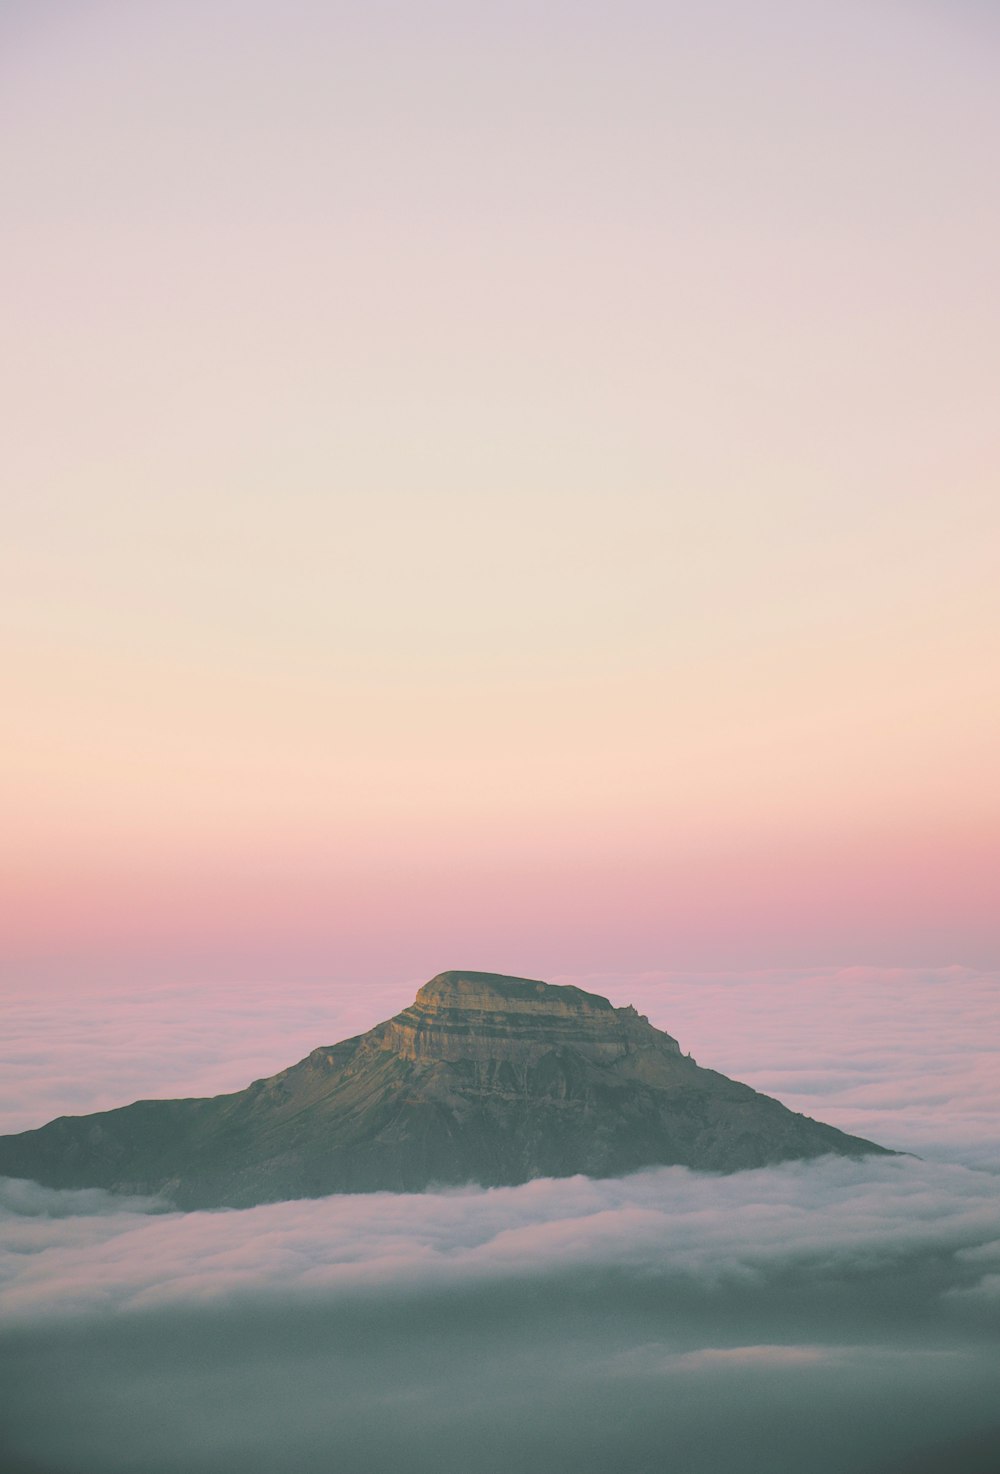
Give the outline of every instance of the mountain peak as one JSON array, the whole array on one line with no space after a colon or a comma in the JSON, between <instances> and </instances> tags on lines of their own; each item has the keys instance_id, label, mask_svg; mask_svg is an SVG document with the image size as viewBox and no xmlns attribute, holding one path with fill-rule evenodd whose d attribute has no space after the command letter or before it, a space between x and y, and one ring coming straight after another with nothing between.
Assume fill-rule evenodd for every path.
<instances>
[{"instance_id":1,"label":"mountain peak","mask_svg":"<svg viewBox=\"0 0 1000 1474\"><path fill-rule=\"evenodd\" d=\"M590 1061L611 1061L626 1054L642 1030L670 1052L679 1053L679 1045L669 1036L653 1029L631 1009L618 1010L605 998L572 986L553 985L537 980L490 973L455 970L439 974L419 990L414 1003L385 1025L385 1044L406 1059L500 1061L527 1064L557 1049L571 1048Z\"/></svg>"},{"instance_id":2,"label":"mountain peak","mask_svg":"<svg viewBox=\"0 0 1000 1474\"><path fill-rule=\"evenodd\" d=\"M572 986L561 986L523 977L468 970L450 970L438 974L418 990L415 1006L426 1006L470 1009L476 1011L511 1013L521 1012L541 1014L551 1011L563 1012L569 1010L615 1012L608 999Z\"/></svg>"}]
</instances>

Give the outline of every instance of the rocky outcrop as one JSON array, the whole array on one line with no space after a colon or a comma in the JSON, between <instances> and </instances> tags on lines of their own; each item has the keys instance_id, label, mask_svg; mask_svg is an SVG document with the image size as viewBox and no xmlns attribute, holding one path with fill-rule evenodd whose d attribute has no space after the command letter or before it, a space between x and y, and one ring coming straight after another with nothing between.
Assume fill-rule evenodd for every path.
<instances>
[{"instance_id":1,"label":"rocky outcrop","mask_svg":"<svg viewBox=\"0 0 1000 1474\"><path fill-rule=\"evenodd\" d=\"M697 1064L631 1007L615 1008L603 997L574 988L480 972L446 972L425 984L410 1007L362 1036L315 1050L297 1065L234 1094L206 1099L138 1102L118 1110L58 1119L37 1130L0 1138L0 1173L58 1187L96 1186L127 1193L162 1193L184 1208L232 1206L341 1192L418 1191L434 1185L513 1184L542 1176L612 1176L659 1163L723 1172L830 1153L857 1156L886 1149L785 1109L783 1104Z\"/></svg>"},{"instance_id":2,"label":"rocky outcrop","mask_svg":"<svg viewBox=\"0 0 1000 1474\"><path fill-rule=\"evenodd\" d=\"M384 1026L383 1046L408 1059L536 1061L555 1048L571 1048L593 1062L609 1063L622 1058L633 1048L656 1047L680 1055L678 1043L652 1026L632 1008L615 1009L606 998L574 988L480 972L448 972L438 975L418 991L414 1004Z\"/></svg>"}]
</instances>

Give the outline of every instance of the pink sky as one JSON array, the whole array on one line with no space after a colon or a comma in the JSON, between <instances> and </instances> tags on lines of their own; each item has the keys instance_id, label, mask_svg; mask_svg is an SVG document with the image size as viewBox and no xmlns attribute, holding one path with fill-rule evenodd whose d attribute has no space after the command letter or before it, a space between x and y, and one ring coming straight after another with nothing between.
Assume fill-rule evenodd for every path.
<instances>
[{"instance_id":1,"label":"pink sky","mask_svg":"<svg viewBox=\"0 0 1000 1474\"><path fill-rule=\"evenodd\" d=\"M586 971L870 964L1000 964L1000 643L998 383L1000 207L995 22L983 7L793 2L596 6L253 6L186 0L164 8L6 6L1 24L5 270L3 591L4 735L0 964L9 985L396 979L462 965L548 976Z\"/></svg>"}]
</instances>

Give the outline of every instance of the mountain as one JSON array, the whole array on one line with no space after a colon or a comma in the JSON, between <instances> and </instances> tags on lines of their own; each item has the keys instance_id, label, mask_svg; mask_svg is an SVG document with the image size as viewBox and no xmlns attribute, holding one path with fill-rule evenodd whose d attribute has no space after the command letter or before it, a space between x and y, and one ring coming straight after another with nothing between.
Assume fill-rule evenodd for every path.
<instances>
[{"instance_id":1,"label":"mountain","mask_svg":"<svg viewBox=\"0 0 1000 1474\"><path fill-rule=\"evenodd\" d=\"M239 1206L342 1192L419 1191L433 1185L512 1185L543 1176L615 1176L657 1163L726 1172L830 1153L855 1156L887 1150L789 1110L779 1102L698 1064L631 1007L616 1008L603 997L570 987L486 973L451 971L433 978L402 1013L355 1038L315 1050L298 1064L233 1094L201 1099L150 1100L81 1117L60 1117L39 1129L0 1138L0 1173L62 1188L100 1187L124 1193L163 1193L183 1209Z\"/></svg>"}]
</instances>

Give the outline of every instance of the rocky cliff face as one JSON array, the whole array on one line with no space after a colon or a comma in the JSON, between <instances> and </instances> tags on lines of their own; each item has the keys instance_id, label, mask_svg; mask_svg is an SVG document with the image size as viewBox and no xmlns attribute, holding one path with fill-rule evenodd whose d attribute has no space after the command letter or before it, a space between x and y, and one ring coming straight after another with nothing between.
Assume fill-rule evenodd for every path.
<instances>
[{"instance_id":1,"label":"rocky cliff face","mask_svg":"<svg viewBox=\"0 0 1000 1474\"><path fill-rule=\"evenodd\" d=\"M316 1050L297 1065L235 1094L207 1099L141 1102L113 1111L57 1120L38 1130L0 1138L0 1173L62 1187L99 1186L123 1192L163 1193L184 1208L234 1206L338 1192L421 1190L436 1184L513 1184L541 1176L612 1176L657 1163L726 1171L830 1153L856 1156L885 1149L803 1116L683 1056L676 1041L635 1012L579 989L477 972L445 972L427 983L405 1011L357 1038Z\"/></svg>"},{"instance_id":2,"label":"rocky cliff face","mask_svg":"<svg viewBox=\"0 0 1000 1474\"><path fill-rule=\"evenodd\" d=\"M534 1062L554 1049L567 1048L598 1064L622 1059L631 1049L657 1046L679 1055L678 1042L653 1027L632 1008L615 1009L607 999L572 987L559 987L536 981L507 978L493 974L447 972L436 977L418 991L415 1003L385 1025L382 1046L408 1059Z\"/></svg>"}]
</instances>

